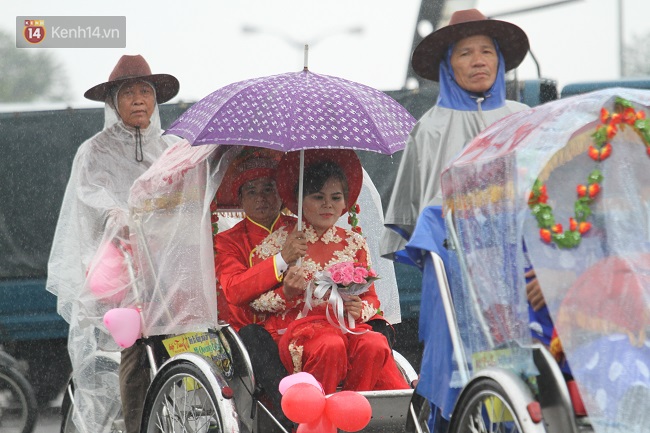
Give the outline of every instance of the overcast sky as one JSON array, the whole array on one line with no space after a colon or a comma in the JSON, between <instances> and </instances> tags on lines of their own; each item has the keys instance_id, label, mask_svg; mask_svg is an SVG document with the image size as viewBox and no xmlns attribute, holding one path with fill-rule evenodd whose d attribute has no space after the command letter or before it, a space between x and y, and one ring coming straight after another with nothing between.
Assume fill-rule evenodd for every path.
<instances>
[{"instance_id":1,"label":"overcast sky","mask_svg":"<svg viewBox=\"0 0 650 433\"><path fill-rule=\"evenodd\" d=\"M4 2L0 28L15 34L15 16L106 15L125 15L127 19L127 49L51 49L67 71L71 85L72 106L95 106L99 104L83 100L83 91L106 80L121 54L142 54L149 62L154 73L171 73L181 80L181 92L175 100L194 101L227 84L248 78L301 70L303 65L302 43L310 43L309 66L313 72L334 75L363 83L382 90L393 90L403 87L420 1L414 0L187 0L180 9L178 0L114 0L103 3L85 0L23 0L19 2ZM619 57L618 0L580 0L537 11L499 17L520 25L528 34L533 52L545 77L558 80L561 86L570 82L617 79L619 75ZM636 35L650 34L650 0L621 0L623 4L623 40L629 42ZM488 16L529 6L554 3L558 0L447 0L452 7L463 8L472 3ZM535 78L538 72L529 55L519 69L519 78ZM245 26L258 28L258 33L243 32ZM361 32L348 33L353 28L361 28Z\"/></svg>"}]
</instances>

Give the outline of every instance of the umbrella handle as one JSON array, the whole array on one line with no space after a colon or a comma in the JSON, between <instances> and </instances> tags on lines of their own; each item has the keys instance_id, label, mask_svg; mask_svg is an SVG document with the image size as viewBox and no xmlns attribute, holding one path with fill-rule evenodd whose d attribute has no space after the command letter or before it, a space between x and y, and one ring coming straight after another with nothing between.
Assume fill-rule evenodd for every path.
<instances>
[{"instance_id":1,"label":"umbrella handle","mask_svg":"<svg viewBox=\"0 0 650 433\"><path fill-rule=\"evenodd\" d=\"M300 150L300 156L299 175L298 198L298 219L297 226L299 231L303 230L302 229L302 214L303 192L303 188L304 166L304 150Z\"/></svg>"},{"instance_id":2,"label":"umbrella handle","mask_svg":"<svg viewBox=\"0 0 650 433\"><path fill-rule=\"evenodd\" d=\"M304 150L301 149L300 152L299 177L298 198L298 217L297 228L300 232L302 229L302 214L303 192L303 188L304 166ZM296 263L299 267L301 264L301 258L299 258ZM305 45L305 49L307 49L307 45Z\"/></svg>"}]
</instances>

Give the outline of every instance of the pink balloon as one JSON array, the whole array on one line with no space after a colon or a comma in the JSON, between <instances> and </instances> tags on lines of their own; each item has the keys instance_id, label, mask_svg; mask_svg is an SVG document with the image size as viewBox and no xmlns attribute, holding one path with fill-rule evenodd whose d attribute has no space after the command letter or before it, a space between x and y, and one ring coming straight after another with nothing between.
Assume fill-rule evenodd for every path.
<instances>
[{"instance_id":1,"label":"pink balloon","mask_svg":"<svg viewBox=\"0 0 650 433\"><path fill-rule=\"evenodd\" d=\"M305 423L299 424L298 428L296 433L337 433L337 429L335 425L330 421L328 417L323 414L321 417L310 423Z\"/></svg>"},{"instance_id":2,"label":"pink balloon","mask_svg":"<svg viewBox=\"0 0 650 433\"><path fill-rule=\"evenodd\" d=\"M101 247L96 256L90 269L89 284L92 293L101 299L105 299L117 303L121 302L124 298L126 294L125 288L130 283L123 254L112 242L107 242Z\"/></svg>"},{"instance_id":3,"label":"pink balloon","mask_svg":"<svg viewBox=\"0 0 650 433\"><path fill-rule=\"evenodd\" d=\"M372 409L370 404L366 397L354 391L341 391L327 397L326 401L325 414L336 427L347 432L355 432L361 430L366 427L370 420L372 415Z\"/></svg>"},{"instance_id":4,"label":"pink balloon","mask_svg":"<svg viewBox=\"0 0 650 433\"><path fill-rule=\"evenodd\" d=\"M123 348L131 347L141 335L141 320L139 311L133 308L115 308L108 311L103 318L104 323L116 343Z\"/></svg>"},{"instance_id":5,"label":"pink balloon","mask_svg":"<svg viewBox=\"0 0 650 433\"><path fill-rule=\"evenodd\" d=\"M300 372L284 377L279 384L279 390L282 395L284 395L287 389L294 385L298 383L307 383L317 387L320 391L324 393L322 386L310 373Z\"/></svg>"},{"instance_id":6,"label":"pink balloon","mask_svg":"<svg viewBox=\"0 0 650 433\"><path fill-rule=\"evenodd\" d=\"M311 384L303 383L299 383L289 387L282 397L281 404L282 409L287 418L296 423L310 423L322 416L325 408L326 400L325 395L318 389Z\"/></svg>"}]
</instances>

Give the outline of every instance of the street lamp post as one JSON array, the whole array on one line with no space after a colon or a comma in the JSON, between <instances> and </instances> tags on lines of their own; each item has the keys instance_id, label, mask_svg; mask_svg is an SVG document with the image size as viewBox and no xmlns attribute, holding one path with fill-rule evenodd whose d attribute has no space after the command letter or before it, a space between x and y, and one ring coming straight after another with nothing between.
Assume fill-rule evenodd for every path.
<instances>
[{"instance_id":1,"label":"street lamp post","mask_svg":"<svg viewBox=\"0 0 650 433\"><path fill-rule=\"evenodd\" d=\"M333 29L323 32L311 38L309 42L299 41L287 33L271 29L263 28L259 26L244 24L241 29L243 33L254 34L266 34L274 36L282 40L290 46L296 49L303 50L305 45L312 47L325 39L335 35L345 34L354 35L359 35L363 33L364 29L360 26L352 26L343 28Z\"/></svg>"}]
</instances>

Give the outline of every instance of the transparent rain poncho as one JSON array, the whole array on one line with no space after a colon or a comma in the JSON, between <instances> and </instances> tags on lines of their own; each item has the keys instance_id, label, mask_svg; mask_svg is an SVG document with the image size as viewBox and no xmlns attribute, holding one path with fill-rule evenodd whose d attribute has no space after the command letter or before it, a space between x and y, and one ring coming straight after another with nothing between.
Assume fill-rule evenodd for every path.
<instances>
[{"instance_id":1,"label":"transparent rain poncho","mask_svg":"<svg viewBox=\"0 0 650 433\"><path fill-rule=\"evenodd\" d=\"M75 402L81 410L82 417L75 420L88 431L98 432L107 431L120 406L117 364L109 362L121 348L115 343L101 321L105 313L114 308L135 308L141 311L141 331L144 336L166 335L200 331L218 327L211 213L210 206L228 166L241 150L242 146L218 145L191 146L185 139L173 145L132 183L128 200L128 212L118 213L120 219L110 219L94 246L98 253L89 257L78 290L58 291L68 297L59 299L71 319L70 350L75 356L73 363L76 388ZM381 278L376 284L386 319L395 324L401 320L396 281L392 262L381 258L371 244L373 262ZM382 227L379 193L366 173L359 201L362 209L359 218L367 237L376 240ZM242 216L229 209L220 215L218 231L227 230ZM348 223L342 218L339 222L345 227Z\"/></svg>"},{"instance_id":2,"label":"transparent rain poncho","mask_svg":"<svg viewBox=\"0 0 650 433\"><path fill-rule=\"evenodd\" d=\"M106 421L120 409L119 390L116 373L113 366L119 358L116 353L119 348L106 333L101 321L108 306L91 294L88 284L98 253L111 240L126 237L128 232L128 196L131 185L177 138L163 137L157 105L148 128L141 130L142 161L136 161L136 132L119 120L111 104L106 104L104 129L81 145L75 156L63 201L48 265L47 290L56 295L58 312L70 325L68 346L72 364L75 384L75 403L81 410L75 414L75 422L83 432L105 432L111 425Z\"/></svg>"},{"instance_id":3,"label":"transparent rain poncho","mask_svg":"<svg viewBox=\"0 0 650 433\"><path fill-rule=\"evenodd\" d=\"M609 89L546 104L531 110L514 114L482 132L444 172L442 182L446 209L452 211L462 253L458 255L465 269L452 270L452 290L467 357L477 368L491 359L485 354L496 349L512 349L507 357L497 357L500 366L510 367L521 373L531 373L530 352L518 348L530 345L524 275L524 269L531 264L540 282L546 302L591 421L597 433L646 431L650 409L650 343L645 339L650 323L650 202L650 161L641 137L629 126L622 128L611 141L612 155L597 165L604 177L601 191L591 206L590 228L576 248L560 248L541 239L539 227L527 203L535 179L545 184L555 220L569 230L569 218L574 216L578 185L585 184L597 162L588 156L588 147L593 144L592 135L600 124L601 107L613 112L616 98L620 97L632 103L635 110L649 114L650 92L625 89Z\"/></svg>"}]
</instances>

